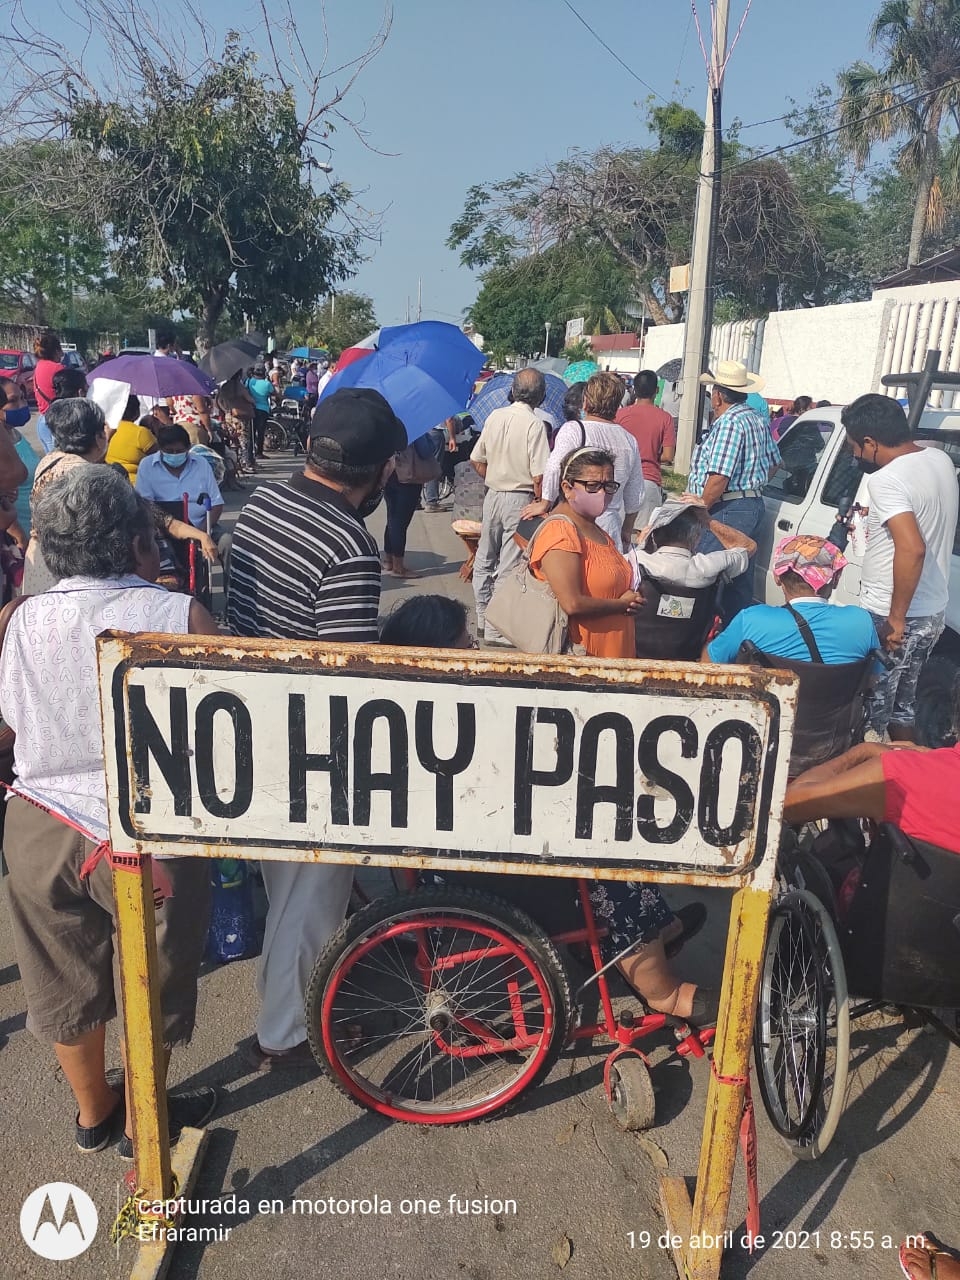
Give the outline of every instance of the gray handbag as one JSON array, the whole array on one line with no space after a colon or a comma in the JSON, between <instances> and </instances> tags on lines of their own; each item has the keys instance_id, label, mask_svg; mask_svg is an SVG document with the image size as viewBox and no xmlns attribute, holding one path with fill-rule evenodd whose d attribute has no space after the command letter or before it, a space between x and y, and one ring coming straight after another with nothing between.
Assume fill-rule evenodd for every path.
<instances>
[{"instance_id":1,"label":"gray handbag","mask_svg":"<svg viewBox=\"0 0 960 1280\"><path fill-rule=\"evenodd\" d=\"M531 538L516 569L498 580L485 612L485 618L520 651L533 654L560 654L568 649L568 618L548 583L535 578L530 568L530 554L533 544L541 529L552 519L565 520L576 528L575 524L564 515L547 516Z\"/></svg>"}]
</instances>

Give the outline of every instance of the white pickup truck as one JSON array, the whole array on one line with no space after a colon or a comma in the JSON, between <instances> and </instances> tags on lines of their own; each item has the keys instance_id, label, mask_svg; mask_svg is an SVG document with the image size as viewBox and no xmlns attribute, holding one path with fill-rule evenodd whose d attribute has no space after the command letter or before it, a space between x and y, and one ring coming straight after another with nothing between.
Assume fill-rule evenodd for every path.
<instances>
[{"instance_id":1,"label":"white pickup truck","mask_svg":"<svg viewBox=\"0 0 960 1280\"><path fill-rule=\"evenodd\" d=\"M755 597L769 604L782 604L783 596L771 573L772 546L787 534L810 533L826 537L834 526L838 512L845 512L858 493L863 477L845 442L845 433L840 421L841 406L832 406L807 412L792 423L779 442L783 463L763 491L767 515L755 560ZM960 740L960 526L955 537L945 632L925 668L919 687L917 722L920 740L927 745L951 745ZM944 449L960 470L960 411L925 409L914 434L919 444ZM845 550L849 562L834 597L838 602L858 603L861 561L854 539Z\"/></svg>"}]
</instances>

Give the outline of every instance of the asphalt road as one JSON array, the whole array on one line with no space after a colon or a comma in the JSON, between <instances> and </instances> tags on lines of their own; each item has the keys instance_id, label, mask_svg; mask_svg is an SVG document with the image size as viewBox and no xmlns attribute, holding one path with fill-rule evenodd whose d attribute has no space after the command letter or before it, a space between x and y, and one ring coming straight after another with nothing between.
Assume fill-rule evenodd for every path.
<instances>
[{"instance_id":1,"label":"asphalt road","mask_svg":"<svg viewBox=\"0 0 960 1280\"><path fill-rule=\"evenodd\" d=\"M661 1166L691 1178L696 1172L708 1072L705 1062L682 1063L663 1037L650 1038L658 1111L657 1126L643 1137L620 1132L607 1109L601 1085L603 1052L566 1052L547 1079L510 1114L481 1125L441 1129L393 1124L357 1109L317 1075L287 1079L252 1074L235 1049L253 1031L254 960L204 972L196 1038L172 1063L172 1083L216 1083L222 1094L195 1198L238 1197L192 1222L228 1235L210 1242L178 1245L169 1274L176 1280L297 1280L302 1277L423 1280L539 1280L560 1275L588 1280L665 1280L675 1274L669 1253L657 1243L664 1230L657 1203L656 1174ZM935 1033L877 1018L853 1031L851 1093L838 1137L818 1164L795 1164L759 1113L759 1161L765 1246L750 1259L736 1246L725 1255L723 1276L758 1279L899 1275L895 1245L904 1234L930 1228L952 1242L960 1240L958 1129L960 1052ZM73 1147L71 1098L50 1051L25 1032L23 1000L4 908L0 910L0 1216L3 1243L0 1278L95 1280L129 1274L134 1254L128 1242L118 1252L107 1242L123 1167L114 1148L84 1157ZM100 1214L99 1229L91 1248L70 1262L45 1261L26 1248L19 1227L20 1206L30 1191L52 1181L72 1182L89 1192ZM456 575L462 550L443 515L417 515L411 533L410 563L425 576L402 585L387 579L383 606L421 589L471 596ZM710 922L681 962L684 976L716 983L726 928L727 896L709 891ZM316 1205L329 1199L378 1200L380 1212L323 1213ZM743 1231L745 1191L739 1166L728 1223L736 1241ZM451 1211L450 1199L482 1201L479 1213ZM293 1199L313 1201L313 1214L292 1213ZM269 461L268 474L289 470L288 460ZM114 1032L109 1061L118 1063ZM678 905L693 894L674 893ZM382 515L371 522L379 537Z\"/></svg>"}]
</instances>

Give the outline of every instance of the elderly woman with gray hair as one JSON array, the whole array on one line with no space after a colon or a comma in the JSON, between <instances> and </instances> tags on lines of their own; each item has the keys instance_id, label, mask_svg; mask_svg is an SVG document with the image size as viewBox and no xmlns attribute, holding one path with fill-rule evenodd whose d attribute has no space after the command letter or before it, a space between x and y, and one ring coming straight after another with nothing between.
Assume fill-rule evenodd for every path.
<instances>
[{"instance_id":1,"label":"elderly woman with gray hair","mask_svg":"<svg viewBox=\"0 0 960 1280\"><path fill-rule=\"evenodd\" d=\"M159 560L151 512L126 479L109 467L72 465L42 487L33 504L34 532L56 584L41 595L17 600L0 612L0 708L15 733L15 794L8 802L4 840L15 949L27 1000L27 1026L39 1039L50 1042L77 1103L75 1139L81 1152L100 1151L123 1129L125 1102L105 1078L105 1027L117 1012L116 940L111 868L106 859L84 866L107 833L106 789L97 677L96 636L105 631L218 634L214 620L198 602L155 586ZM174 859L162 865L172 893L157 910L160 998L166 1047L189 1041L194 1026L198 969L204 949L209 909L209 868L204 860ZM169 1098L171 1138L186 1125L202 1125L215 1107L216 1095L208 1089ZM120 1146L120 1156L133 1157L129 1122Z\"/></svg>"},{"instance_id":2,"label":"elderly woman with gray hair","mask_svg":"<svg viewBox=\"0 0 960 1280\"><path fill-rule=\"evenodd\" d=\"M48 484L63 477L71 470L84 463L100 463L105 460L107 448L105 419L101 408L93 402L82 398L52 401L45 416L55 443L55 449L42 458L36 469L31 496L31 506L35 503ZM213 563L219 557L216 545L206 532L173 518L150 504L149 509L158 532L177 539L191 539L199 542L205 556ZM26 550L22 592L26 595L35 595L48 589L56 580L56 576L45 563L34 531Z\"/></svg>"}]
</instances>

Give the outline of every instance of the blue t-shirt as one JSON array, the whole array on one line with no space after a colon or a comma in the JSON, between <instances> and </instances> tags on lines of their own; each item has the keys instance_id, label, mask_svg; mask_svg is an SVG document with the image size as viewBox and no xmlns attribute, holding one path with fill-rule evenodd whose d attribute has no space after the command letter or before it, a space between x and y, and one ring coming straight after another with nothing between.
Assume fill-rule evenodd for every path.
<instances>
[{"instance_id":1,"label":"blue t-shirt","mask_svg":"<svg viewBox=\"0 0 960 1280\"><path fill-rule=\"evenodd\" d=\"M271 411L271 395L274 388L268 379L251 377L247 380L246 385L253 399L255 407L258 411L267 412Z\"/></svg>"},{"instance_id":2,"label":"blue t-shirt","mask_svg":"<svg viewBox=\"0 0 960 1280\"><path fill-rule=\"evenodd\" d=\"M800 597L790 603L807 620L825 664L839 664L859 661L880 646L873 620L866 610L854 605L837 605L818 597ZM785 607L756 605L743 610L708 646L709 658L716 663L734 663L742 641L750 641L761 651L790 660L811 661L811 655L794 619Z\"/></svg>"}]
</instances>

